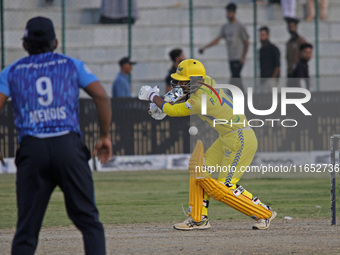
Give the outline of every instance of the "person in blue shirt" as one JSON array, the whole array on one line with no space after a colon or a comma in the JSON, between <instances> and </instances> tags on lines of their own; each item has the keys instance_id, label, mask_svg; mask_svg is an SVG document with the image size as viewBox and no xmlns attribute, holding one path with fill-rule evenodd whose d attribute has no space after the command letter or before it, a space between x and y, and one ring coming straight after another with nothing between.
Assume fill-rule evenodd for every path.
<instances>
[{"instance_id":1,"label":"person in blue shirt","mask_svg":"<svg viewBox=\"0 0 340 255\"><path fill-rule=\"evenodd\" d=\"M91 155L81 138L79 126L78 106L79 88L84 89L94 100L96 106L100 129L100 136L95 145L94 152L102 162L108 161L112 154L112 144L109 130L111 119L111 110L110 101L104 89L98 79L82 61L60 54L52 52L57 48L57 41L52 21L44 17L34 17L27 22L23 40L23 47L30 55L15 62L3 70L0 74L0 112L8 99L11 98L14 115L14 121L17 129L19 146L15 161L17 168L16 187L18 214L17 227L12 246L12 254L34 254L37 246L39 233L44 215L51 195L57 185L63 192L67 212L69 217L83 234L84 245L86 254L105 254L105 243L104 228L99 220L97 208L94 199L94 191L92 175L88 163Z\"/></svg>"},{"instance_id":2,"label":"person in blue shirt","mask_svg":"<svg viewBox=\"0 0 340 255\"><path fill-rule=\"evenodd\" d=\"M120 59L118 63L120 67L120 71L117 76L113 83L112 92L112 97L114 98L118 97L122 98L126 98L131 97L131 89L130 78L130 74L136 62L131 62L129 57L125 57L121 59Z\"/></svg>"}]
</instances>

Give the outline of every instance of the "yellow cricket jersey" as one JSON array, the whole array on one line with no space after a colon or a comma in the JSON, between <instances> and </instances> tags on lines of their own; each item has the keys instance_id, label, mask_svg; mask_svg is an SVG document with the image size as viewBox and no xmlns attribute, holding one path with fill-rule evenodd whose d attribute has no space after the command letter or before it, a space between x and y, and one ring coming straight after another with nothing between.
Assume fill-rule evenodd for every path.
<instances>
[{"instance_id":1,"label":"yellow cricket jersey","mask_svg":"<svg viewBox=\"0 0 340 255\"><path fill-rule=\"evenodd\" d=\"M173 105L169 103L164 103L162 108L163 112L170 116L175 117L179 117L192 115L197 114L202 120L206 122L220 134L218 135L223 135L231 131L246 127L248 126L248 122L245 115L233 115L233 103L232 99L223 89L219 89L215 90L215 82L212 78L207 76L203 82L209 86L201 85L196 91L185 103L181 103ZM201 115L202 101L202 95L206 93L207 103L207 111L206 115ZM214 93L215 91L219 96L219 97ZM210 87L214 89L208 88Z\"/></svg>"}]
</instances>

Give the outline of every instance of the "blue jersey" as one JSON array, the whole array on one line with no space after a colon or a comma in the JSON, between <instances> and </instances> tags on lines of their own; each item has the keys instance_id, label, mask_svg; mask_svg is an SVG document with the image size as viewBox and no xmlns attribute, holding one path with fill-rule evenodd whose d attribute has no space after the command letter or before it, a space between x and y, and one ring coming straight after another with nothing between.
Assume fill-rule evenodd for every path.
<instances>
[{"instance_id":1,"label":"blue jersey","mask_svg":"<svg viewBox=\"0 0 340 255\"><path fill-rule=\"evenodd\" d=\"M130 77L128 74L124 74L120 71L115 80L113 83L112 96L113 98L117 97L126 98L131 97L130 81Z\"/></svg>"},{"instance_id":2,"label":"blue jersey","mask_svg":"<svg viewBox=\"0 0 340 255\"><path fill-rule=\"evenodd\" d=\"M4 69L0 74L0 93L12 98L15 122L18 132L19 143L23 136L29 135L39 137L50 136L70 132L75 132L80 134L79 123L78 103L79 97L79 88L84 88L91 83L98 80L97 78L84 63L78 60L58 53L49 52L47 53L33 55L23 58Z\"/></svg>"}]
</instances>

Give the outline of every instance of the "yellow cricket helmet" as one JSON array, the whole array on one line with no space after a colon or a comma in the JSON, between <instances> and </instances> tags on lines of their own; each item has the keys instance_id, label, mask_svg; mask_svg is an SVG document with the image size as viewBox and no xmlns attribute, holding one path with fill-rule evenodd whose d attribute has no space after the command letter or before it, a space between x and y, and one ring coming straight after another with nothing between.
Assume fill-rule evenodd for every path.
<instances>
[{"instance_id":1,"label":"yellow cricket helmet","mask_svg":"<svg viewBox=\"0 0 340 255\"><path fill-rule=\"evenodd\" d=\"M193 77L201 77L202 79L206 78L206 71L204 66L200 61L193 59L188 59L181 61L177 68L176 73L171 74L171 78L178 81L190 81L192 76Z\"/></svg>"}]
</instances>

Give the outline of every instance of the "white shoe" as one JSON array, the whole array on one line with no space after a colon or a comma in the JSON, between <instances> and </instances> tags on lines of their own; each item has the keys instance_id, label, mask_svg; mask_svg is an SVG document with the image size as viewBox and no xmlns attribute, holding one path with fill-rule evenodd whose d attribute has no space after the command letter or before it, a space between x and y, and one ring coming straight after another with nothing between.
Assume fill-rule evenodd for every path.
<instances>
[{"instance_id":1,"label":"white shoe","mask_svg":"<svg viewBox=\"0 0 340 255\"><path fill-rule=\"evenodd\" d=\"M257 222L253 225L252 229L260 230L264 230L269 228L271 222L277 215L278 214L274 211L272 211L272 216L267 219L261 219L257 220Z\"/></svg>"},{"instance_id":2,"label":"white shoe","mask_svg":"<svg viewBox=\"0 0 340 255\"><path fill-rule=\"evenodd\" d=\"M202 230L210 228L211 226L209 222L209 220L207 216L202 216L202 220L199 222L197 222L193 221L192 217L190 217L186 220L184 222L175 224L173 227L178 230L192 230L197 229Z\"/></svg>"}]
</instances>

